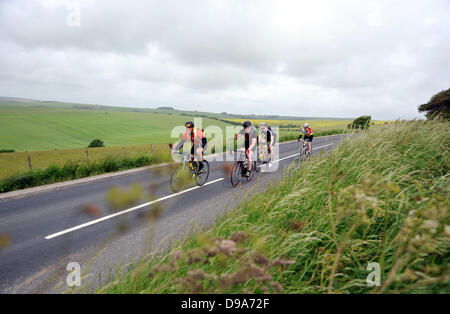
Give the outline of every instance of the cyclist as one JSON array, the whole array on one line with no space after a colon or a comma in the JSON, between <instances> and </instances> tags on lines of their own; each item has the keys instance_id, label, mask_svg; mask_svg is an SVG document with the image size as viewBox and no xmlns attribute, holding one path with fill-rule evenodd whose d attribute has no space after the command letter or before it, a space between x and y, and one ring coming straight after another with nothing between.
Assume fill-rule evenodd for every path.
<instances>
[{"instance_id":1,"label":"cyclist","mask_svg":"<svg viewBox=\"0 0 450 314\"><path fill-rule=\"evenodd\" d=\"M269 156L269 166L272 162L273 158L273 146L275 142L276 134L270 129L272 128L267 126L267 123L263 122L260 125L260 130L259 137L261 144L266 144L268 148Z\"/></svg>"},{"instance_id":2,"label":"cyclist","mask_svg":"<svg viewBox=\"0 0 450 314\"><path fill-rule=\"evenodd\" d=\"M309 128L309 123L305 123L303 128L300 132L299 139L298 137L298 142L300 142L301 138L304 137L303 140L308 142L308 153L311 153L311 143L313 139L314 135L313 129Z\"/></svg>"},{"instance_id":3,"label":"cyclist","mask_svg":"<svg viewBox=\"0 0 450 314\"><path fill-rule=\"evenodd\" d=\"M244 146L240 148L240 150L245 151L248 158L248 165L246 171L244 175L245 177L249 177L250 176L250 172L252 169L252 161L254 153L256 148L257 140L257 131L250 121L246 121L243 123L243 127L237 135L236 133L236 139L240 136L244 135L245 137L245 141Z\"/></svg>"},{"instance_id":4,"label":"cyclist","mask_svg":"<svg viewBox=\"0 0 450 314\"><path fill-rule=\"evenodd\" d=\"M204 165L203 164L203 152L206 145L206 138L203 132L199 129L194 129L194 123L191 121L187 121L185 124L186 130L183 134L180 141L177 146L173 149L173 153L177 151L184 145L185 141L189 138L192 144L191 149L191 165L194 161L194 155L197 155L199 162L198 173L202 173Z\"/></svg>"}]
</instances>

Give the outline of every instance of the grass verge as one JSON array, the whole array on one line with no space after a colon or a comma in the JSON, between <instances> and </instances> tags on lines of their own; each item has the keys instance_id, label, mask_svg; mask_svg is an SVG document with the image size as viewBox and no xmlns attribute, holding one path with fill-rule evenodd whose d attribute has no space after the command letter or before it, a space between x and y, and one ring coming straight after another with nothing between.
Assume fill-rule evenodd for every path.
<instances>
[{"instance_id":1,"label":"grass verge","mask_svg":"<svg viewBox=\"0 0 450 314\"><path fill-rule=\"evenodd\" d=\"M62 166L52 165L43 170L40 169L23 172L19 172L4 179L0 180L0 193L48 184L97 175L105 173L141 167L161 162L161 159L151 155L141 155L131 158L108 158L91 162L68 162Z\"/></svg>"},{"instance_id":2,"label":"grass verge","mask_svg":"<svg viewBox=\"0 0 450 314\"><path fill-rule=\"evenodd\" d=\"M117 272L108 283L98 289L99 293L362 293L450 293L450 264L449 165L450 123L441 121L398 122L372 129L342 143L329 154L313 158L307 166L291 166L276 185L270 186L266 193L256 195L218 220L215 226L203 233L191 236L182 243L174 244L170 251L149 259L143 259L123 272ZM370 272L366 269L370 263L378 263L381 272L380 285L369 286L366 281Z\"/></svg>"}]
</instances>

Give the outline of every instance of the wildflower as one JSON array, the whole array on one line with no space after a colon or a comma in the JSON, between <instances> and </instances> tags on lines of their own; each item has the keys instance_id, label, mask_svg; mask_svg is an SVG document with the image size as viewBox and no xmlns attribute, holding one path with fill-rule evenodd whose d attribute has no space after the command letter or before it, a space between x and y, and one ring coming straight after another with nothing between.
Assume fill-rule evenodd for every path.
<instances>
[{"instance_id":1,"label":"wildflower","mask_svg":"<svg viewBox=\"0 0 450 314\"><path fill-rule=\"evenodd\" d=\"M171 256L176 260L177 260L181 259L183 255L183 251L181 250L177 250L173 252L172 251Z\"/></svg>"},{"instance_id":2,"label":"wildflower","mask_svg":"<svg viewBox=\"0 0 450 314\"><path fill-rule=\"evenodd\" d=\"M231 256L232 252L235 250L236 242L235 242L231 240L222 240L218 248L220 252L224 253L226 255Z\"/></svg>"},{"instance_id":3,"label":"wildflower","mask_svg":"<svg viewBox=\"0 0 450 314\"><path fill-rule=\"evenodd\" d=\"M432 232L433 233L435 233L437 228L438 228L439 224L437 221L428 219L424 222L422 226L426 229Z\"/></svg>"},{"instance_id":4,"label":"wildflower","mask_svg":"<svg viewBox=\"0 0 450 314\"><path fill-rule=\"evenodd\" d=\"M237 243L240 243L245 240L246 236L246 234L244 232L240 231L239 232L233 233L230 237L229 239Z\"/></svg>"},{"instance_id":5,"label":"wildflower","mask_svg":"<svg viewBox=\"0 0 450 314\"><path fill-rule=\"evenodd\" d=\"M446 225L444 231L447 236L450 237L450 226L448 225Z\"/></svg>"},{"instance_id":6,"label":"wildflower","mask_svg":"<svg viewBox=\"0 0 450 314\"><path fill-rule=\"evenodd\" d=\"M270 260L265 256L261 253L256 251L254 251L251 256L252 260L256 263L260 265L265 265L269 264Z\"/></svg>"},{"instance_id":7,"label":"wildflower","mask_svg":"<svg viewBox=\"0 0 450 314\"><path fill-rule=\"evenodd\" d=\"M284 266L291 265L295 264L295 261L293 260L285 260L278 258L276 259L272 262L272 264L273 266L278 265Z\"/></svg>"}]
</instances>

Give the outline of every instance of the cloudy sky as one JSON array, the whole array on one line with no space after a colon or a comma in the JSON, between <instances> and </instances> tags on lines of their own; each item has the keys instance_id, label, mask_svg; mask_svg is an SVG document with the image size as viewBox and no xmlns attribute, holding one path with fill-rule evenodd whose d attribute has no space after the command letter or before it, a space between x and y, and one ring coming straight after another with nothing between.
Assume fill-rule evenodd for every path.
<instances>
[{"instance_id":1,"label":"cloudy sky","mask_svg":"<svg viewBox=\"0 0 450 314\"><path fill-rule=\"evenodd\" d=\"M413 118L418 116L417 107L439 91L450 87L450 0L345 0L289 1L241 0L183 1L46 0L0 0L0 96L4 96L140 107L173 106L177 108L215 112L254 113L306 116L352 117L370 113L375 119Z\"/></svg>"}]
</instances>

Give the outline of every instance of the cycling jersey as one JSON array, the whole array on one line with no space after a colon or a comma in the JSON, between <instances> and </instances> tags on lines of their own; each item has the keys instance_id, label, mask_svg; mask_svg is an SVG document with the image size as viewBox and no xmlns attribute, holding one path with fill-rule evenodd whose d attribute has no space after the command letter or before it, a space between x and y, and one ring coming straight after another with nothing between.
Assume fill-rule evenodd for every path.
<instances>
[{"instance_id":1,"label":"cycling jersey","mask_svg":"<svg viewBox=\"0 0 450 314\"><path fill-rule=\"evenodd\" d=\"M313 130L310 128L304 128L300 131L300 135L310 136L314 134Z\"/></svg>"},{"instance_id":2,"label":"cycling jersey","mask_svg":"<svg viewBox=\"0 0 450 314\"><path fill-rule=\"evenodd\" d=\"M266 131L260 130L260 138L266 142L268 144L275 140L275 133L273 132L268 128L267 127Z\"/></svg>"},{"instance_id":3,"label":"cycling jersey","mask_svg":"<svg viewBox=\"0 0 450 314\"><path fill-rule=\"evenodd\" d=\"M303 136L305 140L308 140L312 142L314 135L314 133L312 129L310 128L303 128L300 132L300 134L298 140L302 139Z\"/></svg>"},{"instance_id":4,"label":"cycling jersey","mask_svg":"<svg viewBox=\"0 0 450 314\"><path fill-rule=\"evenodd\" d=\"M252 139L257 139L257 131L254 126L251 126L251 128L249 132L246 132L244 128L241 129L239 133L241 135L245 135L245 148L246 150L249 149ZM256 144L255 147L254 146L253 150L256 148Z\"/></svg>"},{"instance_id":5,"label":"cycling jersey","mask_svg":"<svg viewBox=\"0 0 450 314\"><path fill-rule=\"evenodd\" d=\"M184 132L181 138L180 143L176 146L175 150L179 150L184 144L187 139L189 138L192 144L192 148L195 146L202 145L202 147L204 147L206 143L204 134L200 129L196 129L191 133L187 131Z\"/></svg>"},{"instance_id":6,"label":"cycling jersey","mask_svg":"<svg viewBox=\"0 0 450 314\"><path fill-rule=\"evenodd\" d=\"M205 137L203 133L200 129L196 129L194 132L190 133L187 131L184 132L182 136L182 140L184 140L184 141L189 137L191 141L192 144L197 144L202 143L202 138L204 138Z\"/></svg>"}]
</instances>

